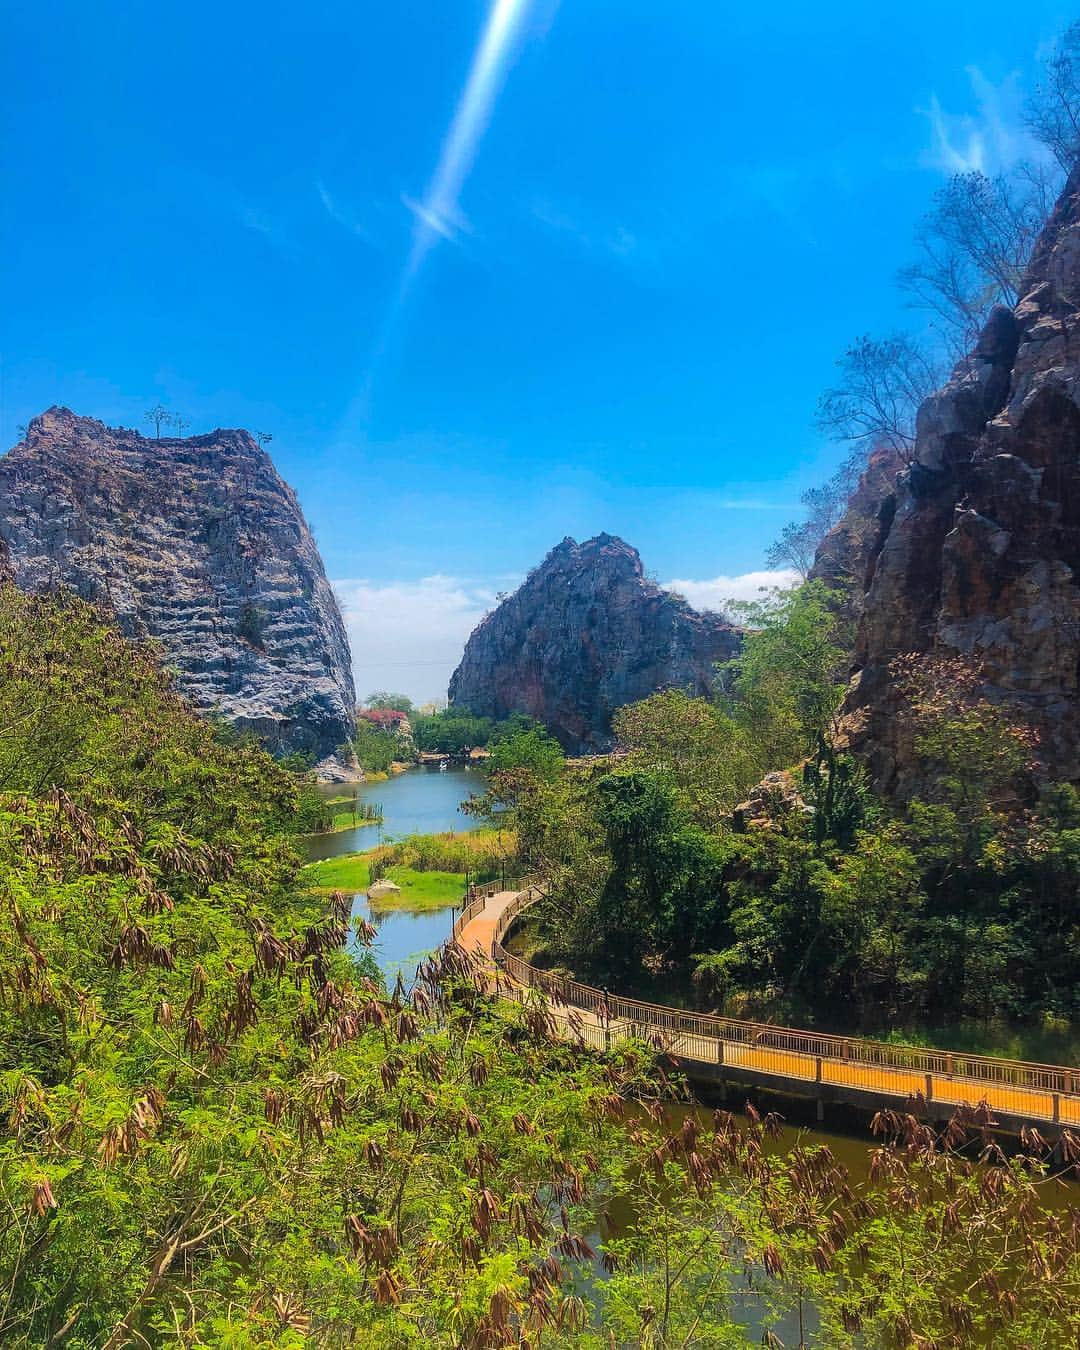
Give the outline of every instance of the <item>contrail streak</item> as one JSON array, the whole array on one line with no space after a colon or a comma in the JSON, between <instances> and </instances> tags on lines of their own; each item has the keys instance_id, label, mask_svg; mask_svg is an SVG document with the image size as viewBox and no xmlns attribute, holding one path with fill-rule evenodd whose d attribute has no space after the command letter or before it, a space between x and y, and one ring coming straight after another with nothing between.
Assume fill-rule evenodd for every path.
<instances>
[{"instance_id":1,"label":"contrail streak","mask_svg":"<svg viewBox=\"0 0 1080 1350\"><path fill-rule=\"evenodd\" d=\"M361 388L345 416L345 426L367 418L375 378L392 345L407 298L427 256L440 239L453 240L463 224L458 200L491 114L516 39L532 0L493 0L448 132L442 143L439 159L422 201L402 198L414 218L411 246L391 302L387 310Z\"/></svg>"},{"instance_id":2,"label":"contrail streak","mask_svg":"<svg viewBox=\"0 0 1080 1350\"><path fill-rule=\"evenodd\" d=\"M474 56L468 78L443 145L439 161L423 202L413 209L417 218L412 245L399 287L398 304L417 274L427 254L440 237L452 237L459 220L458 198L474 159L479 142L491 116L506 60L530 0L494 0L480 43Z\"/></svg>"}]
</instances>

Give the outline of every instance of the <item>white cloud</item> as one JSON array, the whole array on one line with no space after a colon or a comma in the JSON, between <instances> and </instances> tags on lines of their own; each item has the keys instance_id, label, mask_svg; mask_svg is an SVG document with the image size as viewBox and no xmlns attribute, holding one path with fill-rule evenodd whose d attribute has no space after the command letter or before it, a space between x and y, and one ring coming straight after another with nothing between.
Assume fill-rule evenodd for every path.
<instances>
[{"instance_id":1,"label":"white cloud","mask_svg":"<svg viewBox=\"0 0 1080 1350\"><path fill-rule=\"evenodd\" d=\"M348 213L332 195L321 179L316 181L316 188L321 202L325 210L331 219L349 232L362 239L369 239L368 233L365 229L352 215Z\"/></svg>"},{"instance_id":2,"label":"white cloud","mask_svg":"<svg viewBox=\"0 0 1080 1350\"><path fill-rule=\"evenodd\" d=\"M553 233L565 237L584 252L594 254L608 254L623 260L630 259L638 249L639 239L622 224L605 224L589 219L588 214L578 207L571 213L546 198L536 198L529 204L531 217Z\"/></svg>"},{"instance_id":3,"label":"white cloud","mask_svg":"<svg viewBox=\"0 0 1080 1350\"><path fill-rule=\"evenodd\" d=\"M928 106L917 110L930 124L931 144L922 157L925 165L949 173L977 171L992 175L1007 169L1023 158L1039 158L1043 153L1024 126L1022 96L1018 74L1014 72L995 86L977 66L968 66L966 70L976 108L974 113L953 113L945 110L936 94L932 95Z\"/></svg>"},{"instance_id":4,"label":"white cloud","mask_svg":"<svg viewBox=\"0 0 1080 1350\"><path fill-rule=\"evenodd\" d=\"M664 583L666 588L678 592L696 609L723 612L729 600L760 600L763 591L776 587L785 588L793 586L801 580L800 574L791 569L753 571L737 575L721 575L709 580L677 579Z\"/></svg>"},{"instance_id":5,"label":"white cloud","mask_svg":"<svg viewBox=\"0 0 1080 1350\"><path fill-rule=\"evenodd\" d=\"M342 608L350 641L357 694L361 699L374 690L389 688L407 694L419 703L445 698L449 677L460 660L468 635L496 600L492 589L438 573L415 581L376 582L364 579L345 579L332 582Z\"/></svg>"},{"instance_id":6,"label":"white cloud","mask_svg":"<svg viewBox=\"0 0 1080 1350\"><path fill-rule=\"evenodd\" d=\"M929 120L931 131L931 145L923 158L930 166L951 173L983 170L985 155L982 137L971 116L946 114L936 94L931 96L929 107L917 110Z\"/></svg>"}]
</instances>

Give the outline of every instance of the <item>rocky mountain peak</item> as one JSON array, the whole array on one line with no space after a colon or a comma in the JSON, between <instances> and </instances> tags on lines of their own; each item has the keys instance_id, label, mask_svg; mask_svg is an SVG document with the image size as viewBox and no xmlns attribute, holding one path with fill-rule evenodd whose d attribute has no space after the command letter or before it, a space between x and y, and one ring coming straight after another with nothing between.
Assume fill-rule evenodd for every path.
<instances>
[{"instance_id":1,"label":"rocky mountain peak","mask_svg":"<svg viewBox=\"0 0 1080 1350\"><path fill-rule=\"evenodd\" d=\"M696 612L682 599L646 579L638 552L619 537L603 533L580 544L568 536L555 547L517 589L475 628L449 686L451 704L497 720L519 711L545 724L568 750L578 752L605 749L611 744L611 717L616 709L665 687L679 687L701 695L710 691L715 663L729 658L738 649L739 633L719 615Z\"/></svg>"},{"instance_id":2,"label":"rocky mountain peak","mask_svg":"<svg viewBox=\"0 0 1080 1350\"><path fill-rule=\"evenodd\" d=\"M350 736L355 702L347 637L315 544L292 489L279 477L268 455L246 430L223 430L186 438L151 438L55 407L32 419L24 439L0 460L0 554L6 549L16 584L30 591L64 587L111 610L129 635L158 640L182 690L201 708L253 731L275 752L302 750L323 759Z\"/></svg>"},{"instance_id":3,"label":"rocky mountain peak","mask_svg":"<svg viewBox=\"0 0 1080 1350\"><path fill-rule=\"evenodd\" d=\"M1080 172L1073 173L1033 253L1018 305L995 310L971 353L958 364L949 382L921 406L913 461L882 504L879 535L868 565L856 651L857 671L847 702L855 744L866 753L880 787L903 794L912 786L912 747L903 743L890 665L896 656L913 651L961 658L980 672L985 697L1010 709L1039 736L1041 770L1049 777L1080 780L1080 391Z\"/></svg>"}]
</instances>

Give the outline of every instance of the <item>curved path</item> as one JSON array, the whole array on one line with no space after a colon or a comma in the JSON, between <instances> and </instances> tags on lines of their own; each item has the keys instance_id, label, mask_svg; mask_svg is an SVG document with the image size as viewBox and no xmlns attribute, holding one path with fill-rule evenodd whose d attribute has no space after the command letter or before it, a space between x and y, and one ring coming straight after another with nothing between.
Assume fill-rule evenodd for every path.
<instances>
[{"instance_id":1,"label":"curved path","mask_svg":"<svg viewBox=\"0 0 1080 1350\"><path fill-rule=\"evenodd\" d=\"M455 923L452 940L495 978L504 993L523 999L531 989L545 994L557 1034L600 1049L630 1035L646 1040L673 1057L691 1080L721 1084L736 1082L817 1098L820 1107L826 1101L844 1101L873 1109L883 1105L910 1106L913 1101L930 1114L939 1106L944 1117L957 1105L987 1103L996 1122L1015 1128L1025 1124L1080 1128L1080 1069L909 1047L694 1013L614 995L537 969L505 949L503 940L519 914L540 897L535 887L513 892L490 887L475 891Z\"/></svg>"}]
</instances>

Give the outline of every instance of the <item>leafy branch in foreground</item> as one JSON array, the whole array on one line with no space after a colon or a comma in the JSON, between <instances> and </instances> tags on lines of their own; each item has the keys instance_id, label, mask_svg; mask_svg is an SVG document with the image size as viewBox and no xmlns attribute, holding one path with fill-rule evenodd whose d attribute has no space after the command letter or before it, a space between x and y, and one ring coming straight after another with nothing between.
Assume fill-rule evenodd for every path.
<instances>
[{"instance_id":1,"label":"leafy branch in foreground","mask_svg":"<svg viewBox=\"0 0 1080 1350\"><path fill-rule=\"evenodd\" d=\"M412 986L382 987L343 896L313 897L299 889L294 779L257 749L225 741L178 699L149 649L124 641L87 605L0 589L0 1340L13 1347L232 1346L570 1350L733 1346L802 1328L806 1344L834 1350L871 1346L1061 1346L1078 1334L1080 1222L1037 1204L1049 1176L1045 1142L1031 1134L1018 1161L999 1153L986 1112L970 1112L939 1138L913 1112L882 1116L872 1179L860 1182L809 1141L779 1148L776 1117L736 1119L688 1109L654 1048L622 1041L603 1055L553 1037L552 1011L542 1000L500 1001L487 974L452 949L420 967ZM576 777L533 737L502 768L522 809L531 784L563 796L574 827ZM602 771L612 841L631 855L654 788ZM671 820L690 855L701 845L671 797ZM1066 1134L1061 1164L1074 1168L1078 1145ZM956 1154L973 1137L983 1163Z\"/></svg>"}]
</instances>

